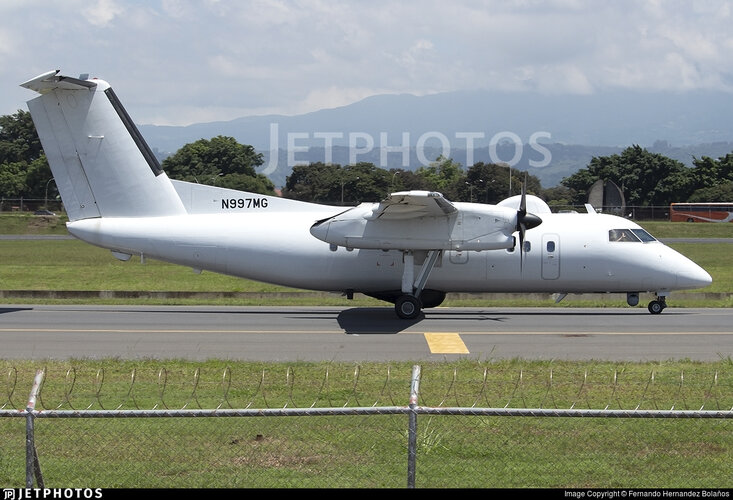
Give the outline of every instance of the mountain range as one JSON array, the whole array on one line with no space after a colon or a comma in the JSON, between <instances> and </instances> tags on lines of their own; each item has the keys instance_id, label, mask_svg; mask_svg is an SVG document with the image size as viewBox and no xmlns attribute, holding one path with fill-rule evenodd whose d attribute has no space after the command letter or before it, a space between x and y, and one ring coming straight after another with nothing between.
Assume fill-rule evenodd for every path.
<instances>
[{"instance_id":1,"label":"mountain range","mask_svg":"<svg viewBox=\"0 0 733 500\"><path fill-rule=\"evenodd\" d=\"M260 169L278 186L282 186L294 165L320 161L342 164L367 161L380 167L413 169L431 162L441 155L468 166L475 162L501 162L536 175L545 187L557 185L563 178L586 166L593 157L615 154L632 145L638 145L690 165L695 157L708 156L717 158L733 151L733 94L720 91L658 92L619 91L585 95L546 95L524 92L457 91L420 96L405 94L375 95L349 105L294 116L276 115L249 116L227 121L192 124L188 126L139 125L140 131L161 159L188 143L221 135L234 137L239 143L251 145L265 157L265 163Z\"/></svg>"}]
</instances>

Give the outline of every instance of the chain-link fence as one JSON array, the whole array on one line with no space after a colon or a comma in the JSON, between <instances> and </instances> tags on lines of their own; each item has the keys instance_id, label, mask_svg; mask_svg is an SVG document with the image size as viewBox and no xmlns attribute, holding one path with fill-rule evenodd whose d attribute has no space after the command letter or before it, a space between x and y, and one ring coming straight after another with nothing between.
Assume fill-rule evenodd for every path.
<instances>
[{"instance_id":1,"label":"chain-link fence","mask_svg":"<svg viewBox=\"0 0 733 500\"><path fill-rule=\"evenodd\" d=\"M0 212L32 212L42 210L52 212L59 214L64 211L63 203L59 200L55 199L17 198L8 198L0 197Z\"/></svg>"},{"instance_id":2,"label":"chain-link fence","mask_svg":"<svg viewBox=\"0 0 733 500\"><path fill-rule=\"evenodd\" d=\"M200 408L198 374L182 408L172 410L164 372L155 404L149 409L105 408L103 376L98 378L90 402L83 409L73 400L75 380L72 372L56 407L38 409L44 372L38 371L26 408L12 410L15 394L12 372L8 378L7 402L0 407L0 480L4 486L62 488L448 488L733 488L733 430L730 381L722 383L717 372L702 385L685 382L685 375L663 388L653 373L643 384L637 384L633 394L615 381L604 387L599 400L597 382L583 376L568 399L551 374L538 390L531 389L522 372L499 391L504 406L490 406L488 392L497 389L487 375L469 406L451 406L457 392L455 379L434 406L421 404L424 383L420 366L413 366L408 394L395 394L388 378L380 392L380 400L404 399L404 404L361 404L354 390L323 390L323 382L313 405L299 409L289 388L280 408L230 407L235 389L226 386L222 399L210 409ZM140 395L133 376L125 397L136 406ZM337 399L346 400L344 406L316 406L317 402ZM534 408L525 407L528 400L541 402ZM672 393L672 407L660 408L669 401L668 393ZM255 390L266 401L264 389Z\"/></svg>"}]
</instances>

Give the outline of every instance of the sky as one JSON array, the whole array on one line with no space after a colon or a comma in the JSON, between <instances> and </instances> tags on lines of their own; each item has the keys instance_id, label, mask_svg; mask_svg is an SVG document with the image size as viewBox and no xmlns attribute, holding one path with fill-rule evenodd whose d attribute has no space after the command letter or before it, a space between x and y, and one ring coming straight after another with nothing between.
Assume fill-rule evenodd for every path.
<instances>
[{"instance_id":1,"label":"sky","mask_svg":"<svg viewBox=\"0 0 733 500\"><path fill-rule=\"evenodd\" d=\"M136 124L184 125L268 114L295 115L349 104L372 95L403 93L421 95L458 90L530 91L545 94L591 94L620 89L651 91L724 90L733 93L733 1L645 0L497 0L475 1L453 0L293 1L255 0L0 0L0 115L16 113L36 94L18 85L46 71L60 69L63 74L76 77L84 73L110 82Z\"/></svg>"}]
</instances>

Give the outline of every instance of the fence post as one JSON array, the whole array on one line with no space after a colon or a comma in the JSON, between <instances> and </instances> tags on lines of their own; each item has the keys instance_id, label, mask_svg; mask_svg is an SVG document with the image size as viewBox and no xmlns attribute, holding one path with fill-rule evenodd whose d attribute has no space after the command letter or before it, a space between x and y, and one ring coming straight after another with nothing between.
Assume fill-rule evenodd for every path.
<instances>
[{"instance_id":1,"label":"fence post","mask_svg":"<svg viewBox=\"0 0 733 500\"><path fill-rule=\"evenodd\" d=\"M411 410L408 415L408 467L407 488L415 488L415 483L416 448L417 442L417 413L415 410L418 404L418 400L420 373L420 365L413 366L409 407Z\"/></svg>"},{"instance_id":2,"label":"fence post","mask_svg":"<svg viewBox=\"0 0 733 500\"><path fill-rule=\"evenodd\" d=\"M43 370L38 370L36 374L27 405L26 410L27 413L26 418L26 488L33 488L34 473L39 488L44 488L43 480L34 440L34 413L37 396L44 374Z\"/></svg>"}]
</instances>

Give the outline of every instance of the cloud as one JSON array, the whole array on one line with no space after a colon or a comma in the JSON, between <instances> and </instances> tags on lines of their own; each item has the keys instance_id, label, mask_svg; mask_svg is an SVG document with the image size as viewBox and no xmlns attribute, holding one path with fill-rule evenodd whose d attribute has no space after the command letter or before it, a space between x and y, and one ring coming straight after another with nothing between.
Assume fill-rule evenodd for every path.
<instances>
[{"instance_id":1,"label":"cloud","mask_svg":"<svg viewBox=\"0 0 733 500\"><path fill-rule=\"evenodd\" d=\"M288 114L314 110L319 106L339 106L375 93L429 93L456 90L485 89L584 94L622 88L648 90L733 89L731 6L722 0L700 4L683 1L623 0L613 2L570 0L465 1L445 2L436 0L345 2L256 0L245 2L162 0L18 0L0 3L0 16L6 21L0 29L0 115L16 111L30 96L17 84L44 71L59 68L72 74L88 72L113 83L136 121L185 124L202 119L232 119L234 113L274 112Z\"/></svg>"},{"instance_id":2,"label":"cloud","mask_svg":"<svg viewBox=\"0 0 733 500\"><path fill-rule=\"evenodd\" d=\"M119 5L113 0L98 0L95 2L90 2L85 4L81 11L82 14L89 23L95 26L106 26L116 17L124 12L124 8Z\"/></svg>"}]
</instances>

